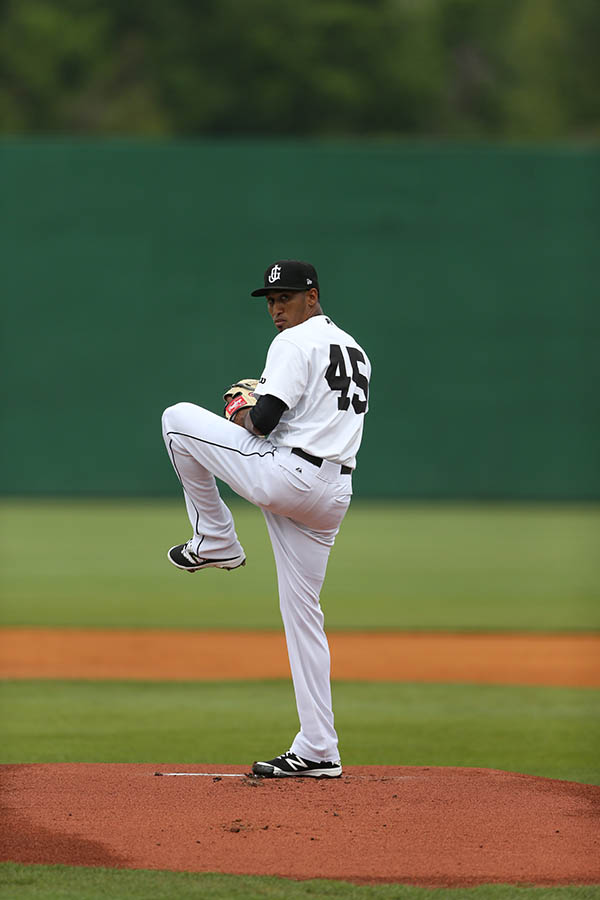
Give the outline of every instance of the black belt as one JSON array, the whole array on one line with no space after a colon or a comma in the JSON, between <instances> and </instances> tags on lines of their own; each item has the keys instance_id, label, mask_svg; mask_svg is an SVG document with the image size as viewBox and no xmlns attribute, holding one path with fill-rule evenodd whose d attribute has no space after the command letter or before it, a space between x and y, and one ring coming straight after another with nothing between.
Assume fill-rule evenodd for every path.
<instances>
[{"instance_id":1,"label":"black belt","mask_svg":"<svg viewBox=\"0 0 600 900\"><path fill-rule=\"evenodd\" d=\"M294 448L290 451L295 455L299 456L308 462L320 468L324 460L322 458L311 455L299 448ZM341 474L352 474L352 468L346 465L341 465L340 468Z\"/></svg>"}]
</instances>

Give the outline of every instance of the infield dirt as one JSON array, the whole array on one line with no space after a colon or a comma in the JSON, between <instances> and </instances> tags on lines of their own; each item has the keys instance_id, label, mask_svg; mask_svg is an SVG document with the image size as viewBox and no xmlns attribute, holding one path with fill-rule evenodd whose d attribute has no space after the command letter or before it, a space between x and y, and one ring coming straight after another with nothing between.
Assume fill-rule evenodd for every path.
<instances>
[{"instance_id":1,"label":"infield dirt","mask_svg":"<svg viewBox=\"0 0 600 900\"><path fill-rule=\"evenodd\" d=\"M0 829L0 858L5 861L285 876L300 879L320 877L365 883L400 882L435 887L469 886L483 883L584 884L600 882L600 787L485 769L394 767L346 767L341 779L318 781L310 779L263 780L249 777L246 769L214 763L181 767L177 764L43 764L1 766L3 813ZM12 628L0 630L0 675L5 678L226 679L289 677L284 639L280 633ZM330 634L334 679L600 686L600 635L501 635L346 632ZM201 774L155 777L157 771Z\"/></svg>"},{"instance_id":2,"label":"infield dirt","mask_svg":"<svg viewBox=\"0 0 600 900\"><path fill-rule=\"evenodd\" d=\"M248 631L195 631L136 629L84 629L0 628L0 678L54 678L180 680L211 680L289 678L289 669L284 638L282 632ZM388 632L330 632L333 679L345 680L548 685L575 687L600 687L600 634L464 634Z\"/></svg>"}]
</instances>

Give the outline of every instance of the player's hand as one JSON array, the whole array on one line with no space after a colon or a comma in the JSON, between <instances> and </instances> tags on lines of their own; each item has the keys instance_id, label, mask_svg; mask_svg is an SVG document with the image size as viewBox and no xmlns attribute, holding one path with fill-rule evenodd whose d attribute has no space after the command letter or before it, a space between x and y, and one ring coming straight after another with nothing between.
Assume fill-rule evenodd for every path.
<instances>
[{"instance_id":1,"label":"player's hand","mask_svg":"<svg viewBox=\"0 0 600 900\"><path fill-rule=\"evenodd\" d=\"M244 421L245 417L242 413L253 407L257 401L254 391L258 383L258 379L242 379L229 387L223 396L225 403L224 414L226 418L234 423L244 427Z\"/></svg>"}]
</instances>

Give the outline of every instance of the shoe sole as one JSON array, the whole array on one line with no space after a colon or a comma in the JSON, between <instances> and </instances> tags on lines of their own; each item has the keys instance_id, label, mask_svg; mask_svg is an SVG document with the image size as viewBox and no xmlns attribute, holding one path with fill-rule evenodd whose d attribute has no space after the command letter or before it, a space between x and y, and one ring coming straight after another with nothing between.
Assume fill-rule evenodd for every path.
<instances>
[{"instance_id":1,"label":"shoe sole","mask_svg":"<svg viewBox=\"0 0 600 900\"><path fill-rule=\"evenodd\" d=\"M254 763L252 767L253 774L258 776L275 778L296 777L329 778L337 778L342 776L342 769L338 770L307 770L291 772L287 772L272 766L258 763Z\"/></svg>"},{"instance_id":2,"label":"shoe sole","mask_svg":"<svg viewBox=\"0 0 600 900\"><path fill-rule=\"evenodd\" d=\"M228 566L217 563L209 562L200 566L192 568L180 565L171 558L168 551L167 558L172 565L183 571L193 574L196 572L206 568L220 568L227 571L231 571L246 565L246 557L241 562L232 566Z\"/></svg>"}]
</instances>

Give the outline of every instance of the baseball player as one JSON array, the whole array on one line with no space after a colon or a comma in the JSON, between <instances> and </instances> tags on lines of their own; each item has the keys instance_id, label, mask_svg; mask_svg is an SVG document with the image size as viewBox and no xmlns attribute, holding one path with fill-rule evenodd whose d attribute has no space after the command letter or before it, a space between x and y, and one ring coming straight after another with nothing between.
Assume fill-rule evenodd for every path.
<instances>
[{"instance_id":1,"label":"baseball player","mask_svg":"<svg viewBox=\"0 0 600 900\"><path fill-rule=\"evenodd\" d=\"M330 656L319 599L329 554L351 499L352 479L367 409L371 365L364 350L321 309L317 272L311 264L296 260L278 260L265 271L263 287L252 292L253 297L266 297L267 309L278 332L270 345L262 377L238 382L225 393L225 419L189 402L177 403L163 413L163 435L172 464L181 482L193 537L168 551L168 559L178 568L192 573L211 566L231 570L245 565L245 554L236 534L233 518L217 489L215 476L226 482L240 496L262 508L275 556L280 603L300 724L300 729L289 750L270 760L253 762L254 774L269 777L293 776L340 777L342 770L332 708L330 681Z\"/></svg>"}]
</instances>

